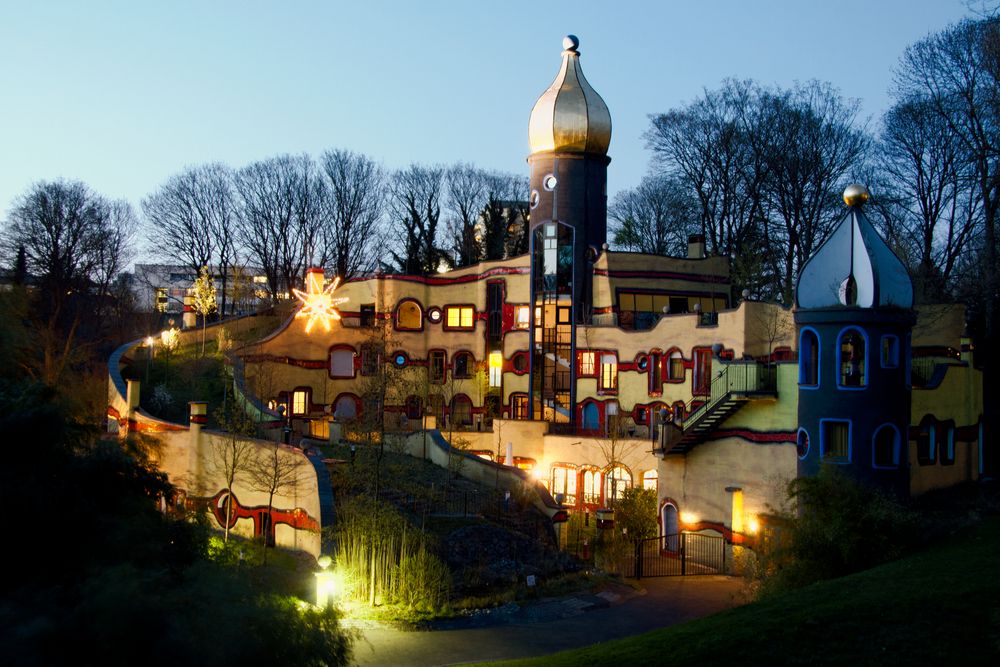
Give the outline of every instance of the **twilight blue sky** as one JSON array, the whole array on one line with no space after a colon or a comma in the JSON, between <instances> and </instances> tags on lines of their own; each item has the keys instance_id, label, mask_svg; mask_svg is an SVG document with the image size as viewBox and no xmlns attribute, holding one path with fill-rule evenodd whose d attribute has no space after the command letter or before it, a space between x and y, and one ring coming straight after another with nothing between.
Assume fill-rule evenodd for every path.
<instances>
[{"instance_id":1,"label":"twilight blue sky","mask_svg":"<svg viewBox=\"0 0 1000 667\"><path fill-rule=\"evenodd\" d=\"M0 220L14 198L36 180L62 177L82 180L101 193L135 203L183 166L219 160L235 167L279 153L318 153L335 146L367 153L390 168L423 163L467 161L485 167L527 174L527 123L532 104L557 73L563 34L578 34L584 72L608 105L614 120L608 194L636 185L650 162L642 137L650 113L667 111L731 76L786 86L813 78L832 82L847 97L858 98L872 123L888 105L892 71L906 45L968 14L961 0L843 0L832 2L742 0L574 2L549 1L468 2L425 0L405 2L100 1L78 2L0 0Z\"/></svg>"}]
</instances>

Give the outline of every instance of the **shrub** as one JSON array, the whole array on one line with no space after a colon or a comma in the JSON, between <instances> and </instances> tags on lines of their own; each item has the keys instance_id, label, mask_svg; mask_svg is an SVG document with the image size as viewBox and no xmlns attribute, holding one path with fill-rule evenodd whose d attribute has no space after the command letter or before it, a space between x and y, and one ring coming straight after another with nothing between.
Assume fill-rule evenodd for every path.
<instances>
[{"instance_id":1,"label":"shrub","mask_svg":"<svg viewBox=\"0 0 1000 667\"><path fill-rule=\"evenodd\" d=\"M895 497L851 479L832 466L824 466L817 476L797 478L789 483L788 496L797 513L779 513L776 518L780 529L764 535L757 555L756 576L762 579L762 593L769 593L795 588L820 580L832 578L869 568L901 556L915 543L917 522L914 514L904 507Z\"/></svg>"}]
</instances>

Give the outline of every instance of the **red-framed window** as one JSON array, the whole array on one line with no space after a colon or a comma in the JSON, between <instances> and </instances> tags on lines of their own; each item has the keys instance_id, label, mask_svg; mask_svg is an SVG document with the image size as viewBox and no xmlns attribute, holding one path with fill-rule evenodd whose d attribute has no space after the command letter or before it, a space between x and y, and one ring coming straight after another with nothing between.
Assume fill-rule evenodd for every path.
<instances>
[{"instance_id":1,"label":"red-framed window","mask_svg":"<svg viewBox=\"0 0 1000 667\"><path fill-rule=\"evenodd\" d=\"M403 299L397 305L395 317L395 325L397 330L423 330L423 310L419 302L414 299Z\"/></svg>"},{"instance_id":2,"label":"red-framed window","mask_svg":"<svg viewBox=\"0 0 1000 667\"><path fill-rule=\"evenodd\" d=\"M446 379L446 352L443 350L430 350L428 354L428 378L430 383L435 384L443 384Z\"/></svg>"},{"instance_id":3,"label":"red-framed window","mask_svg":"<svg viewBox=\"0 0 1000 667\"><path fill-rule=\"evenodd\" d=\"M355 362L356 353L353 347L345 345L339 345L330 349L329 356L329 374L331 378L354 378L356 375Z\"/></svg>"},{"instance_id":4,"label":"red-framed window","mask_svg":"<svg viewBox=\"0 0 1000 667\"><path fill-rule=\"evenodd\" d=\"M578 377L596 377L598 366L599 352L594 350L582 350L577 352L578 362Z\"/></svg>"},{"instance_id":5,"label":"red-framed window","mask_svg":"<svg viewBox=\"0 0 1000 667\"><path fill-rule=\"evenodd\" d=\"M470 330L474 329L475 323L475 309L474 305L450 305L445 307L444 329L449 330Z\"/></svg>"},{"instance_id":6,"label":"red-framed window","mask_svg":"<svg viewBox=\"0 0 1000 667\"><path fill-rule=\"evenodd\" d=\"M617 355L612 352L602 352L598 355L600 360L598 390L604 392L617 392L618 386L618 364Z\"/></svg>"},{"instance_id":7,"label":"red-framed window","mask_svg":"<svg viewBox=\"0 0 1000 667\"><path fill-rule=\"evenodd\" d=\"M453 370L455 378L468 378L472 377L475 371L475 360L473 354L467 351L460 351L453 354Z\"/></svg>"}]
</instances>

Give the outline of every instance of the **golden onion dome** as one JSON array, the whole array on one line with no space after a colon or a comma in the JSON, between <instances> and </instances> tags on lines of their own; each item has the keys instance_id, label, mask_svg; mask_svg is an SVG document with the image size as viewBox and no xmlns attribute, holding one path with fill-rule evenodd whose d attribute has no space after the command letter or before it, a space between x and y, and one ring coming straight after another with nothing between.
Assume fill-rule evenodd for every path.
<instances>
[{"instance_id":1,"label":"golden onion dome","mask_svg":"<svg viewBox=\"0 0 1000 667\"><path fill-rule=\"evenodd\" d=\"M555 151L607 154L611 137L611 117L605 102L586 80L579 62L579 40L572 34L563 39L562 65L555 79L534 105L529 119L529 145L532 153Z\"/></svg>"}]
</instances>

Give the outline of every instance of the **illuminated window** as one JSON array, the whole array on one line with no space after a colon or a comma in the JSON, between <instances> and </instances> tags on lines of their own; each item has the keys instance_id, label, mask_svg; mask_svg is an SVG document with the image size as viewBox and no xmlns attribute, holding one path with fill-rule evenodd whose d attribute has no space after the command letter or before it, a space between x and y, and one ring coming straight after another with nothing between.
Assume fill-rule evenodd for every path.
<instances>
[{"instance_id":1,"label":"illuminated window","mask_svg":"<svg viewBox=\"0 0 1000 667\"><path fill-rule=\"evenodd\" d=\"M169 304L168 288L155 288L155 308L157 312L166 312Z\"/></svg>"},{"instance_id":2,"label":"illuminated window","mask_svg":"<svg viewBox=\"0 0 1000 667\"><path fill-rule=\"evenodd\" d=\"M292 395L292 415L303 415L307 413L308 397L308 392L304 390L295 390Z\"/></svg>"},{"instance_id":3,"label":"illuminated window","mask_svg":"<svg viewBox=\"0 0 1000 667\"><path fill-rule=\"evenodd\" d=\"M489 387L500 387L502 382L502 375L503 357L502 352L496 351L490 353L488 361L489 373Z\"/></svg>"},{"instance_id":4,"label":"illuminated window","mask_svg":"<svg viewBox=\"0 0 1000 667\"><path fill-rule=\"evenodd\" d=\"M862 387L867 384L866 365L866 343L865 338L859 329L849 328L843 331L838 340L839 385L843 387Z\"/></svg>"},{"instance_id":5,"label":"illuminated window","mask_svg":"<svg viewBox=\"0 0 1000 667\"><path fill-rule=\"evenodd\" d=\"M580 364L579 375L591 377L595 375L596 353L589 351L580 352Z\"/></svg>"},{"instance_id":6,"label":"illuminated window","mask_svg":"<svg viewBox=\"0 0 1000 667\"><path fill-rule=\"evenodd\" d=\"M528 398L527 394L521 393L512 394L510 398L511 402L512 419L523 420L528 419Z\"/></svg>"},{"instance_id":7,"label":"illuminated window","mask_svg":"<svg viewBox=\"0 0 1000 667\"><path fill-rule=\"evenodd\" d=\"M616 500L622 497L624 491L632 486L632 475L627 469L621 466L616 466L606 473L604 478L605 496L606 501Z\"/></svg>"},{"instance_id":8,"label":"illuminated window","mask_svg":"<svg viewBox=\"0 0 1000 667\"><path fill-rule=\"evenodd\" d=\"M474 308L471 306L448 306L446 309L446 327L450 328L469 329L473 328L474 322Z\"/></svg>"},{"instance_id":9,"label":"illuminated window","mask_svg":"<svg viewBox=\"0 0 1000 667\"><path fill-rule=\"evenodd\" d=\"M526 305L515 306L515 314L514 329L528 329L530 324L530 308Z\"/></svg>"},{"instance_id":10,"label":"illuminated window","mask_svg":"<svg viewBox=\"0 0 1000 667\"><path fill-rule=\"evenodd\" d=\"M412 300L406 300L399 303L396 314L396 325L397 329L406 330L418 330L422 328L422 313L420 305Z\"/></svg>"},{"instance_id":11,"label":"illuminated window","mask_svg":"<svg viewBox=\"0 0 1000 667\"><path fill-rule=\"evenodd\" d=\"M683 381L685 378L685 372L682 355L680 351L676 350L670 353L668 372L668 379L672 381Z\"/></svg>"},{"instance_id":12,"label":"illuminated window","mask_svg":"<svg viewBox=\"0 0 1000 667\"><path fill-rule=\"evenodd\" d=\"M821 457L826 461L837 463L849 463L851 459L850 434L850 422L843 420L821 420Z\"/></svg>"},{"instance_id":13,"label":"illuminated window","mask_svg":"<svg viewBox=\"0 0 1000 667\"><path fill-rule=\"evenodd\" d=\"M588 469L583 472L583 484L584 502L590 504L596 504L600 502L600 484L601 474L598 470Z\"/></svg>"},{"instance_id":14,"label":"illuminated window","mask_svg":"<svg viewBox=\"0 0 1000 667\"><path fill-rule=\"evenodd\" d=\"M330 357L330 376L336 378L352 378L355 376L354 367L354 360L355 354L353 350L344 348L331 350Z\"/></svg>"},{"instance_id":15,"label":"illuminated window","mask_svg":"<svg viewBox=\"0 0 1000 667\"><path fill-rule=\"evenodd\" d=\"M600 380L600 384L599 388L606 391L612 391L617 389L617 383L618 375L616 355L612 353L601 353Z\"/></svg>"},{"instance_id":16,"label":"illuminated window","mask_svg":"<svg viewBox=\"0 0 1000 667\"><path fill-rule=\"evenodd\" d=\"M445 352L442 350L432 350L429 354L429 365L428 369L430 383L443 384L445 381L446 372L445 365Z\"/></svg>"},{"instance_id":17,"label":"illuminated window","mask_svg":"<svg viewBox=\"0 0 1000 667\"><path fill-rule=\"evenodd\" d=\"M872 466L878 468L896 468L899 464L899 448L900 438L898 432L892 424L884 424L874 433L872 445Z\"/></svg>"},{"instance_id":18,"label":"illuminated window","mask_svg":"<svg viewBox=\"0 0 1000 667\"><path fill-rule=\"evenodd\" d=\"M658 473L655 469L646 471L642 474L642 483L644 489L656 491L657 489L658 477Z\"/></svg>"},{"instance_id":19,"label":"illuminated window","mask_svg":"<svg viewBox=\"0 0 1000 667\"><path fill-rule=\"evenodd\" d=\"M556 465L551 469L550 493L555 497L562 495L562 503L569 505L576 505L577 481L577 471L574 467L562 465Z\"/></svg>"}]
</instances>

